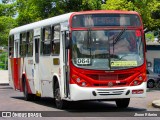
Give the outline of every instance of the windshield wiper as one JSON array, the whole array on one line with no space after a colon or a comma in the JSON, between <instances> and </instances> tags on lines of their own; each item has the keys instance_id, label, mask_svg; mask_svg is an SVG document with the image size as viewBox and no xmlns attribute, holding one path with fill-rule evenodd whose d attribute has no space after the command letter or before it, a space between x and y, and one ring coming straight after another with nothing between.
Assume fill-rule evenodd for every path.
<instances>
[{"instance_id":1,"label":"windshield wiper","mask_svg":"<svg viewBox=\"0 0 160 120\"><path fill-rule=\"evenodd\" d=\"M122 29L116 37L115 40L113 37L113 54L114 52L114 45L119 41L121 36L123 35L126 30L126 28L125 28L123 29Z\"/></svg>"},{"instance_id":2,"label":"windshield wiper","mask_svg":"<svg viewBox=\"0 0 160 120\"><path fill-rule=\"evenodd\" d=\"M124 28L124 30L123 28L114 40L113 38L113 44L115 44L121 39L119 39L123 34L126 30L126 28Z\"/></svg>"}]
</instances>

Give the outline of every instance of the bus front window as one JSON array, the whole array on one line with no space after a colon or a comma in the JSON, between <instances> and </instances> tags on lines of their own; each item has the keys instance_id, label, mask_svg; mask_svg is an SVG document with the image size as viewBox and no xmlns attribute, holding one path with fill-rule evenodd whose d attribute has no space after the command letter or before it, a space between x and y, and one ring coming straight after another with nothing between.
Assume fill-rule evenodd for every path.
<instances>
[{"instance_id":1,"label":"bus front window","mask_svg":"<svg viewBox=\"0 0 160 120\"><path fill-rule=\"evenodd\" d=\"M142 65L144 61L143 54L143 45L141 40L141 36L139 33L137 36L137 31L135 30L98 30L96 31L73 31L72 34L72 61L75 66L82 68L88 69L105 70L114 70L130 68L136 67Z\"/></svg>"}]
</instances>

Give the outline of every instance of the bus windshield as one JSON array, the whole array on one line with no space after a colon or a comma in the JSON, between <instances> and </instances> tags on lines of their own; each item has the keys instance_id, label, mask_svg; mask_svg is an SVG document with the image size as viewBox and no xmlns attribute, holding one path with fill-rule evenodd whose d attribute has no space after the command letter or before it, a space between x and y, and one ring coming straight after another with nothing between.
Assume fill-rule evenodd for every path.
<instances>
[{"instance_id":1,"label":"bus windshield","mask_svg":"<svg viewBox=\"0 0 160 120\"><path fill-rule=\"evenodd\" d=\"M123 29L119 30L85 30L81 31L75 30L77 31L72 31L72 61L75 66L82 68L90 69L103 70L116 70L137 67L143 64L144 60L142 38L140 30L130 30Z\"/></svg>"}]
</instances>

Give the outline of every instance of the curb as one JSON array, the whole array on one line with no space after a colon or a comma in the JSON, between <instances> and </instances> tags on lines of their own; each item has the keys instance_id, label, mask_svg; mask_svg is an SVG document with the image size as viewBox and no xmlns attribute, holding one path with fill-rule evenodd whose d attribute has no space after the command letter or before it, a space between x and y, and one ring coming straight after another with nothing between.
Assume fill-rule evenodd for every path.
<instances>
[{"instance_id":1,"label":"curb","mask_svg":"<svg viewBox=\"0 0 160 120\"><path fill-rule=\"evenodd\" d=\"M160 108L160 100L156 100L152 102L152 106L156 108Z\"/></svg>"}]
</instances>

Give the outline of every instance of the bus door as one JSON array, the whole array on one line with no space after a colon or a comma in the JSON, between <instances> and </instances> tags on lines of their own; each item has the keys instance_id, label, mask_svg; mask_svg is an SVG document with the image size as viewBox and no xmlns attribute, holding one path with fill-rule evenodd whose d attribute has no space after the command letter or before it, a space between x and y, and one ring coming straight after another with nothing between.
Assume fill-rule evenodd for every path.
<instances>
[{"instance_id":1,"label":"bus door","mask_svg":"<svg viewBox=\"0 0 160 120\"><path fill-rule=\"evenodd\" d=\"M39 95L40 93L40 82L39 77L40 79L39 74L40 76L39 69L39 62L40 48L40 34L41 30L39 29L35 29L34 32L33 47L33 69L34 75L33 73L34 77L34 84L36 95Z\"/></svg>"},{"instance_id":2,"label":"bus door","mask_svg":"<svg viewBox=\"0 0 160 120\"><path fill-rule=\"evenodd\" d=\"M12 71L13 75L14 83L14 87L16 90L20 90L20 58L19 54L20 48L20 34L15 34L14 37L15 38L14 41L14 52L13 67Z\"/></svg>"},{"instance_id":3,"label":"bus door","mask_svg":"<svg viewBox=\"0 0 160 120\"><path fill-rule=\"evenodd\" d=\"M68 39L69 37L69 31L63 31L62 34L62 45L66 46L61 48L63 48L63 68L62 66L63 70L63 78L62 78L64 81L64 91L65 97L68 97L70 93L69 92L69 69L68 54L68 49L66 49L66 47L69 41Z\"/></svg>"}]
</instances>

